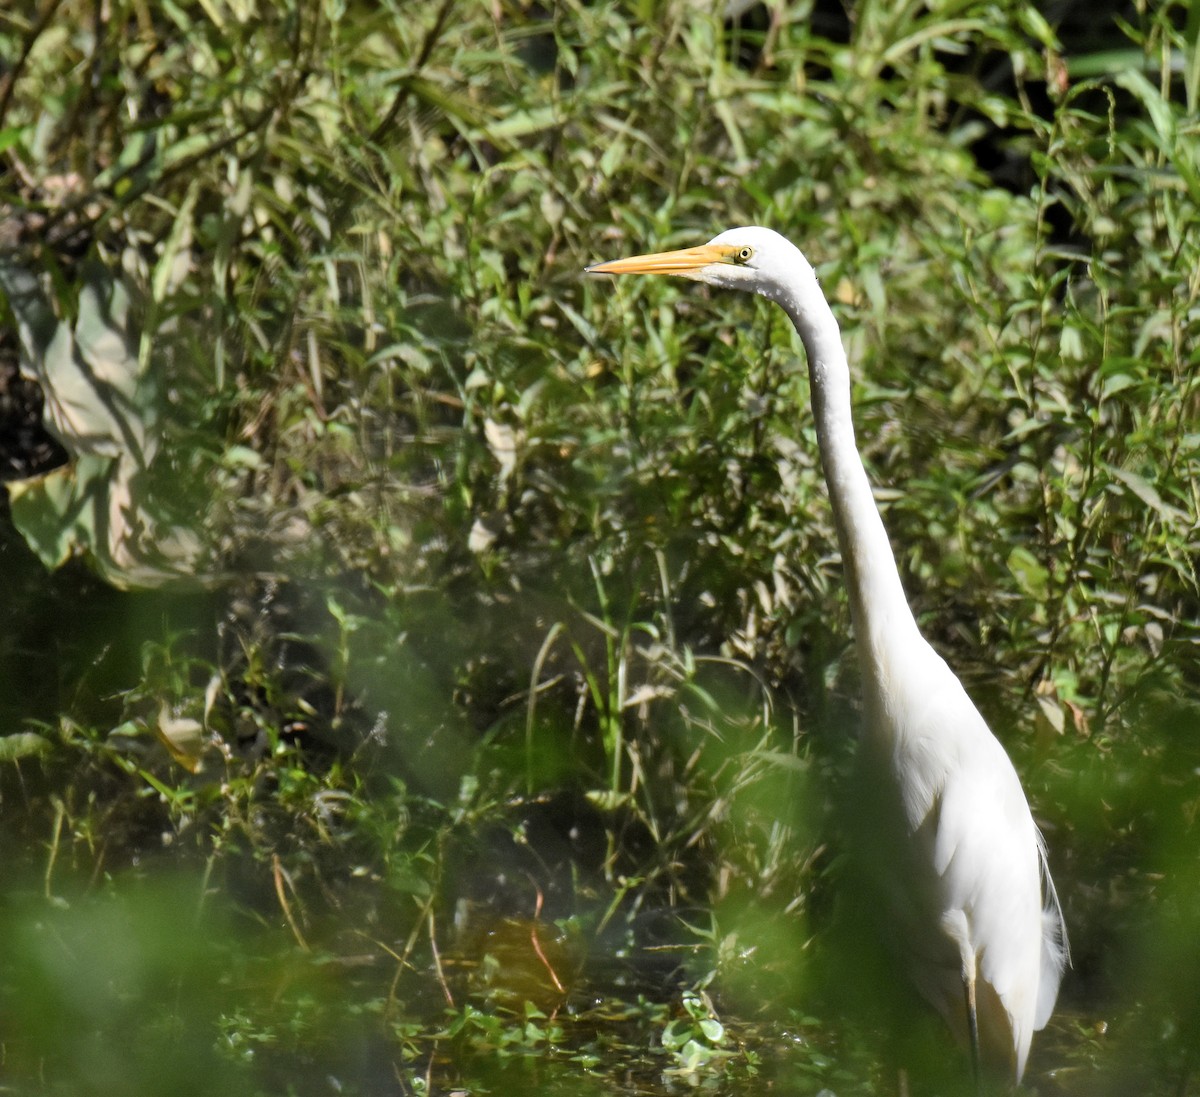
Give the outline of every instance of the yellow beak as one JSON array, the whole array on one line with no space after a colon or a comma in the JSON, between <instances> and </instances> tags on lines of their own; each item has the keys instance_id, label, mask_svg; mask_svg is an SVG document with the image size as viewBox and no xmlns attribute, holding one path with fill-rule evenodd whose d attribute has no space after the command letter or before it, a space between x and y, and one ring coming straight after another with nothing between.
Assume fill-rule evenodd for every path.
<instances>
[{"instance_id":1,"label":"yellow beak","mask_svg":"<svg viewBox=\"0 0 1200 1097\"><path fill-rule=\"evenodd\" d=\"M713 264L729 262L731 254L737 249L728 246L705 245L680 250L640 255L592 265L585 268L585 273L596 274L685 274Z\"/></svg>"}]
</instances>

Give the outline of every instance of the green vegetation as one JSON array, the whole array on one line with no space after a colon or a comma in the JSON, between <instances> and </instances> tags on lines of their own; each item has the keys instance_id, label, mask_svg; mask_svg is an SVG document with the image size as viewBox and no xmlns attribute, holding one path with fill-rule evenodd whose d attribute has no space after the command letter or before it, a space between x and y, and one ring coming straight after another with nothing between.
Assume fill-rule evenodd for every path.
<instances>
[{"instance_id":1,"label":"green vegetation","mask_svg":"<svg viewBox=\"0 0 1200 1097\"><path fill-rule=\"evenodd\" d=\"M857 725L855 660L798 347L777 310L666 281L586 281L586 262L703 241L732 224L769 223L799 242L821 273L852 355L858 430L914 608L1013 756L1046 834L1075 949L1058 1015L1036 1041L1028 1082L1044 1094L1194 1093L1200 1032L1200 57L1197 7L1141 4L1060 39L1031 2L895 3L760 5L728 23L701 4L240 0L45 0L0 16L0 443L15 479L0 524L0 1084L11 1093L579 1093L887 1091L893 1084L886 1038L854 1005L857 964L840 936L838 796ZM73 463L32 477L30 439L14 427L18 361L46 392L47 420Z\"/></svg>"}]
</instances>

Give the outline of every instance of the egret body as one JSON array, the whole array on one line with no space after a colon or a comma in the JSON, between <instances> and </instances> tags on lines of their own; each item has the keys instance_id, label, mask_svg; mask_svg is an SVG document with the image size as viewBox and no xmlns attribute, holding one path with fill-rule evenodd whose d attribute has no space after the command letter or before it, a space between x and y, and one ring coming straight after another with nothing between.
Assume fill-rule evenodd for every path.
<instances>
[{"instance_id":1,"label":"egret body","mask_svg":"<svg viewBox=\"0 0 1200 1097\"><path fill-rule=\"evenodd\" d=\"M1045 1026L1053 1009L1067 956L1063 917L1046 866L1044 848L1013 765L952 671L922 636L907 603L888 538L857 448L852 424L850 373L837 322L804 255L786 238L763 226L729 229L702 246L611 261L587 268L590 273L671 274L716 286L759 293L780 305L796 327L806 351L817 438L840 546L863 685L864 730L859 759L870 780L872 838L891 930L913 982L971 1052L973 1060L1018 1082L1024 1071L1033 1032Z\"/></svg>"}]
</instances>

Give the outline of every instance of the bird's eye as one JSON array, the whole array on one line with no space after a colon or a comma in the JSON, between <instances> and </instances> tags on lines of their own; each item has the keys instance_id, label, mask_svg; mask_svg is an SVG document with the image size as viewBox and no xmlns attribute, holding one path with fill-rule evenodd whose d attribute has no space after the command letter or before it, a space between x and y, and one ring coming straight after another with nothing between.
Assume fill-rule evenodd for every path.
<instances>
[{"instance_id":1,"label":"bird's eye","mask_svg":"<svg viewBox=\"0 0 1200 1097\"><path fill-rule=\"evenodd\" d=\"M744 246L736 250L735 257L736 262L744 264L748 262L754 256L754 249L749 246Z\"/></svg>"}]
</instances>

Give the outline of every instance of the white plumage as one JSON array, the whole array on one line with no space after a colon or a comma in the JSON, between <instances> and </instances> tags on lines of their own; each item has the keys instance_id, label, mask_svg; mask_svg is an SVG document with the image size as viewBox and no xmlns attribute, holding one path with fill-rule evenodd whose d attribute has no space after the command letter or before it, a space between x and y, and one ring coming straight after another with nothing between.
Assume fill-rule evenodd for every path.
<instances>
[{"instance_id":1,"label":"white plumage","mask_svg":"<svg viewBox=\"0 0 1200 1097\"><path fill-rule=\"evenodd\" d=\"M594 273L667 273L717 286L755 292L778 303L793 321L806 350L819 448L842 554L863 681L865 726L860 761L868 796L878 884L887 900L890 924L912 980L980 1063L1020 1081L1034 1031L1043 1027L1052 1013L1067 956L1065 926L1046 866L1043 846L1012 763L946 663L922 637L907 603L886 533L855 443L852 421L850 374L838 326L804 254L781 235L762 226L727 230L700 247L612 261L587 268Z\"/></svg>"}]
</instances>

